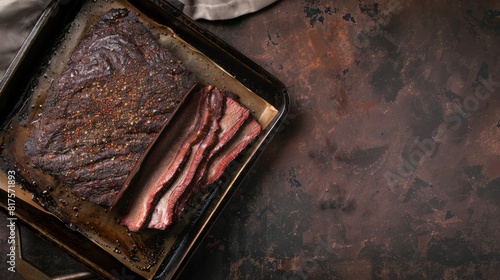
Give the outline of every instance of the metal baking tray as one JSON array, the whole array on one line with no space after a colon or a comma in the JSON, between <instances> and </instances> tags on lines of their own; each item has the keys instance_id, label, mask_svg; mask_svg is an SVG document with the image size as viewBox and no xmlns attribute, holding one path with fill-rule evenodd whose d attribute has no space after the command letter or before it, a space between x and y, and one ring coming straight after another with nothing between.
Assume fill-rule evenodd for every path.
<instances>
[{"instance_id":1,"label":"metal baking tray","mask_svg":"<svg viewBox=\"0 0 500 280\"><path fill-rule=\"evenodd\" d=\"M63 203L60 215L48 211L35 202L37 197L23 189L22 180L16 177L15 200L15 213L9 212L8 194L9 182L7 169L16 174L16 166L6 166L4 158L0 158L4 170L0 174L0 206L8 215L12 214L40 235L64 250L99 276L112 279L120 275L134 276L141 279L172 279L179 275L180 271L227 203L258 157L272 137L288 112L289 98L286 88L282 83L258 65L190 19L168 2L155 0L79 1L53 1L44 12L0 82L0 153L9 155L9 144L23 139L7 139L7 131L12 128L15 119L26 105L36 109L30 113L36 114L37 96L41 95L55 77L81 36L110 8L124 7L138 14L142 22L150 29L160 42L176 55L205 83L228 89L236 93L263 127L263 131L252 145L234 161L218 185L205 194L200 203L192 205L183 219L172 228L161 233L143 231L133 234L117 224L113 211L97 207L91 209L91 214L79 211L79 215L65 213L64 205L71 205L72 195L61 191L56 195ZM107 227L114 221L114 225L105 233L100 232L99 227ZM141 256L140 260L131 258L130 251ZM141 245L131 249L131 245Z\"/></svg>"}]
</instances>

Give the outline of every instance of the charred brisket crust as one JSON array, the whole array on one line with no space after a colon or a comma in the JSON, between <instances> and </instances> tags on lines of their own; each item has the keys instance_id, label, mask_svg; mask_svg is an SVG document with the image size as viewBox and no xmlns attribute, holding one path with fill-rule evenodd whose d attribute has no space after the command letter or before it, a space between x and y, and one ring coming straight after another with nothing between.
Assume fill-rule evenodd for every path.
<instances>
[{"instance_id":1,"label":"charred brisket crust","mask_svg":"<svg viewBox=\"0 0 500 280\"><path fill-rule=\"evenodd\" d=\"M155 138L176 107L197 81L193 74L175 57L166 49L158 43L150 31L140 22L135 14L125 9L114 9L106 13L96 25L92 27L76 47L67 65L60 76L54 81L48 93L41 117L34 124L34 130L24 145L26 154L37 168L58 179L73 190L75 194L98 204L109 206L143 153Z\"/></svg>"}]
</instances>

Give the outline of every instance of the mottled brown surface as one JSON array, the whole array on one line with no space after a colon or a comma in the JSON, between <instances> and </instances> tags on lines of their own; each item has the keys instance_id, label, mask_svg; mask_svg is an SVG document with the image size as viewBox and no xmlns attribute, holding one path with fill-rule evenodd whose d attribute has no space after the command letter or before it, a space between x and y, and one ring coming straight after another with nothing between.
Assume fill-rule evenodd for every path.
<instances>
[{"instance_id":1,"label":"mottled brown surface","mask_svg":"<svg viewBox=\"0 0 500 280\"><path fill-rule=\"evenodd\" d=\"M386 1L376 2L306 0L302 1L282 1L259 13L229 22L202 23L210 30L274 74L288 86L292 101L291 111L283 129L266 150L232 202L203 243L183 274L184 279L242 279L495 279L499 273L500 243L500 47L499 4L494 1L460 1L453 5L428 1Z\"/></svg>"},{"instance_id":2,"label":"mottled brown surface","mask_svg":"<svg viewBox=\"0 0 500 280\"><path fill-rule=\"evenodd\" d=\"M274 138L184 271L181 279L496 279L500 271L500 109L500 29L498 21L498 1L458 1L453 4L428 1L402 1L392 0L376 2L307 0L281 1L255 14L231 21L202 24L283 81L288 86L292 101L291 112L279 134Z\"/></svg>"}]
</instances>

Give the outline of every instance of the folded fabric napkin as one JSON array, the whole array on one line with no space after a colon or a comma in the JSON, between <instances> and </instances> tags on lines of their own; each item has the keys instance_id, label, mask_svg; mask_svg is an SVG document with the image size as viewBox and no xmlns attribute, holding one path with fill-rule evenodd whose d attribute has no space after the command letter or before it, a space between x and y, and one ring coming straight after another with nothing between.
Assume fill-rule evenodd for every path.
<instances>
[{"instance_id":1,"label":"folded fabric napkin","mask_svg":"<svg viewBox=\"0 0 500 280\"><path fill-rule=\"evenodd\" d=\"M278 0L178 0L184 4L183 12L187 15L194 19L219 20L224 20L238 17L242 15L255 12Z\"/></svg>"}]
</instances>

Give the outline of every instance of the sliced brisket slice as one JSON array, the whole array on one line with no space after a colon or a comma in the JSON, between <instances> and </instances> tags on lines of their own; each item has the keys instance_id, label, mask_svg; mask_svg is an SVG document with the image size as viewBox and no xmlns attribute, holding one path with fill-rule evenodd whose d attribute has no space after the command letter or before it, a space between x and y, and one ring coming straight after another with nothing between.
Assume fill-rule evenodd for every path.
<instances>
[{"instance_id":1,"label":"sliced brisket slice","mask_svg":"<svg viewBox=\"0 0 500 280\"><path fill-rule=\"evenodd\" d=\"M249 111L235 100L231 97L225 97L225 109L224 114L220 121L220 129L216 146L211 150L208 156L204 157L198 168L190 186L179 199L175 211L178 219L180 219L183 210L187 202L195 189L206 173L207 165L220 150L223 147L230 141L249 116ZM213 91L218 91L215 87Z\"/></svg>"},{"instance_id":2,"label":"sliced brisket slice","mask_svg":"<svg viewBox=\"0 0 500 280\"><path fill-rule=\"evenodd\" d=\"M209 185L215 182L220 178L231 161L235 159L237 155L255 139L261 131L261 126L255 119L251 118L244 123L243 127L239 130L237 135L231 139L230 143L224 147L209 165L207 175L200 183L201 190L203 190Z\"/></svg>"},{"instance_id":3,"label":"sliced brisket slice","mask_svg":"<svg viewBox=\"0 0 500 280\"><path fill-rule=\"evenodd\" d=\"M221 129L219 133L219 140L216 146L211 150L209 158L211 157L219 152L222 147L228 143L240 128L245 121L249 116L249 110L244 107L232 98L228 96L225 100L225 110L224 115L220 121L220 125Z\"/></svg>"},{"instance_id":4,"label":"sliced brisket slice","mask_svg":"<svg viewBox=\"0 0 500 280\"><path fill-rule=\"evenodd\" d=\"M226 97L217 89L209 86L192 95L198 96L198 106L195 110L192 102L188 102L179 112L159 138L143 162L143 166L149 166L138 173L138 181L134 185L135 191L130 199L128 211L121 220L122 224L128 227L132 231L137 231L145 227L163 230L181 218L181 214L185 204L201 186L205 187L218 179L232 160L257 137L261 130L259 123L251 117L249 111L231 97ZM188 113L196 111L196 117Z\"/></svg>"},{"instance_id":5,"label":"sliced brisket slice","mask_svg":"<svg viewBox=\"0 0 500 280\"><path fill-rule=\"evenodd\" d=\"M197 81L194 75L184 67L182 63L166 49L158 43L150 31L140 22L135 14L125 9L114 9L106 13L98 23L89 30L76 47L61 75L55 79L48 92L41 117L34 124L33 132L24 145L25 152L35 167L56 178L73 190L76 195L102 205L111 205L132 170L169 119L172 113Z\"/></svg>"},{"instance_id":6,"label":"sliced brisket slice","mask_svg":"<svg viewBox=\"0 0 500 280\"><path fill-rule=\"evenodd\" d=\"M182 169L190 155L192 146L202 140L207 131L210 127L212 109L210 105L210 88L204 88L200 93L199 102L196 110L193 110L193 104L187 104L174 121L173 125L166 128L168 133L166 134L165 139L159 139L160 147L164 150L153 150L154 157L147 160L146 164L151 167L145 173L140 174L138 183L134 186L135 192L130 203L128 211L125 216L121 219L121 224L125 225L132 231L139 231L149 217L157 202L166 191L168 186L174 181Z\"/></svg>"},{"instance_id":7,"label":"sliced brisket slice","mask_svg":"<svg viewBox=\"0 0 500 280\"><path fill-rule=\"evenodd\" d=\"M148 227L158 229L164 229L174 222L174 213L175 207L179 199L188 189L195 175L199 165L208 154L211 148L216 144L219 128L219 121L222 116L224 107L224 96L217 90L213 90L210 97L211 115L211 123L210 128L203 136L203 140L192 146L189 158L175 181L170 185L168 190L159 201L154 210Z\"/></svg>"}]
</instances>

